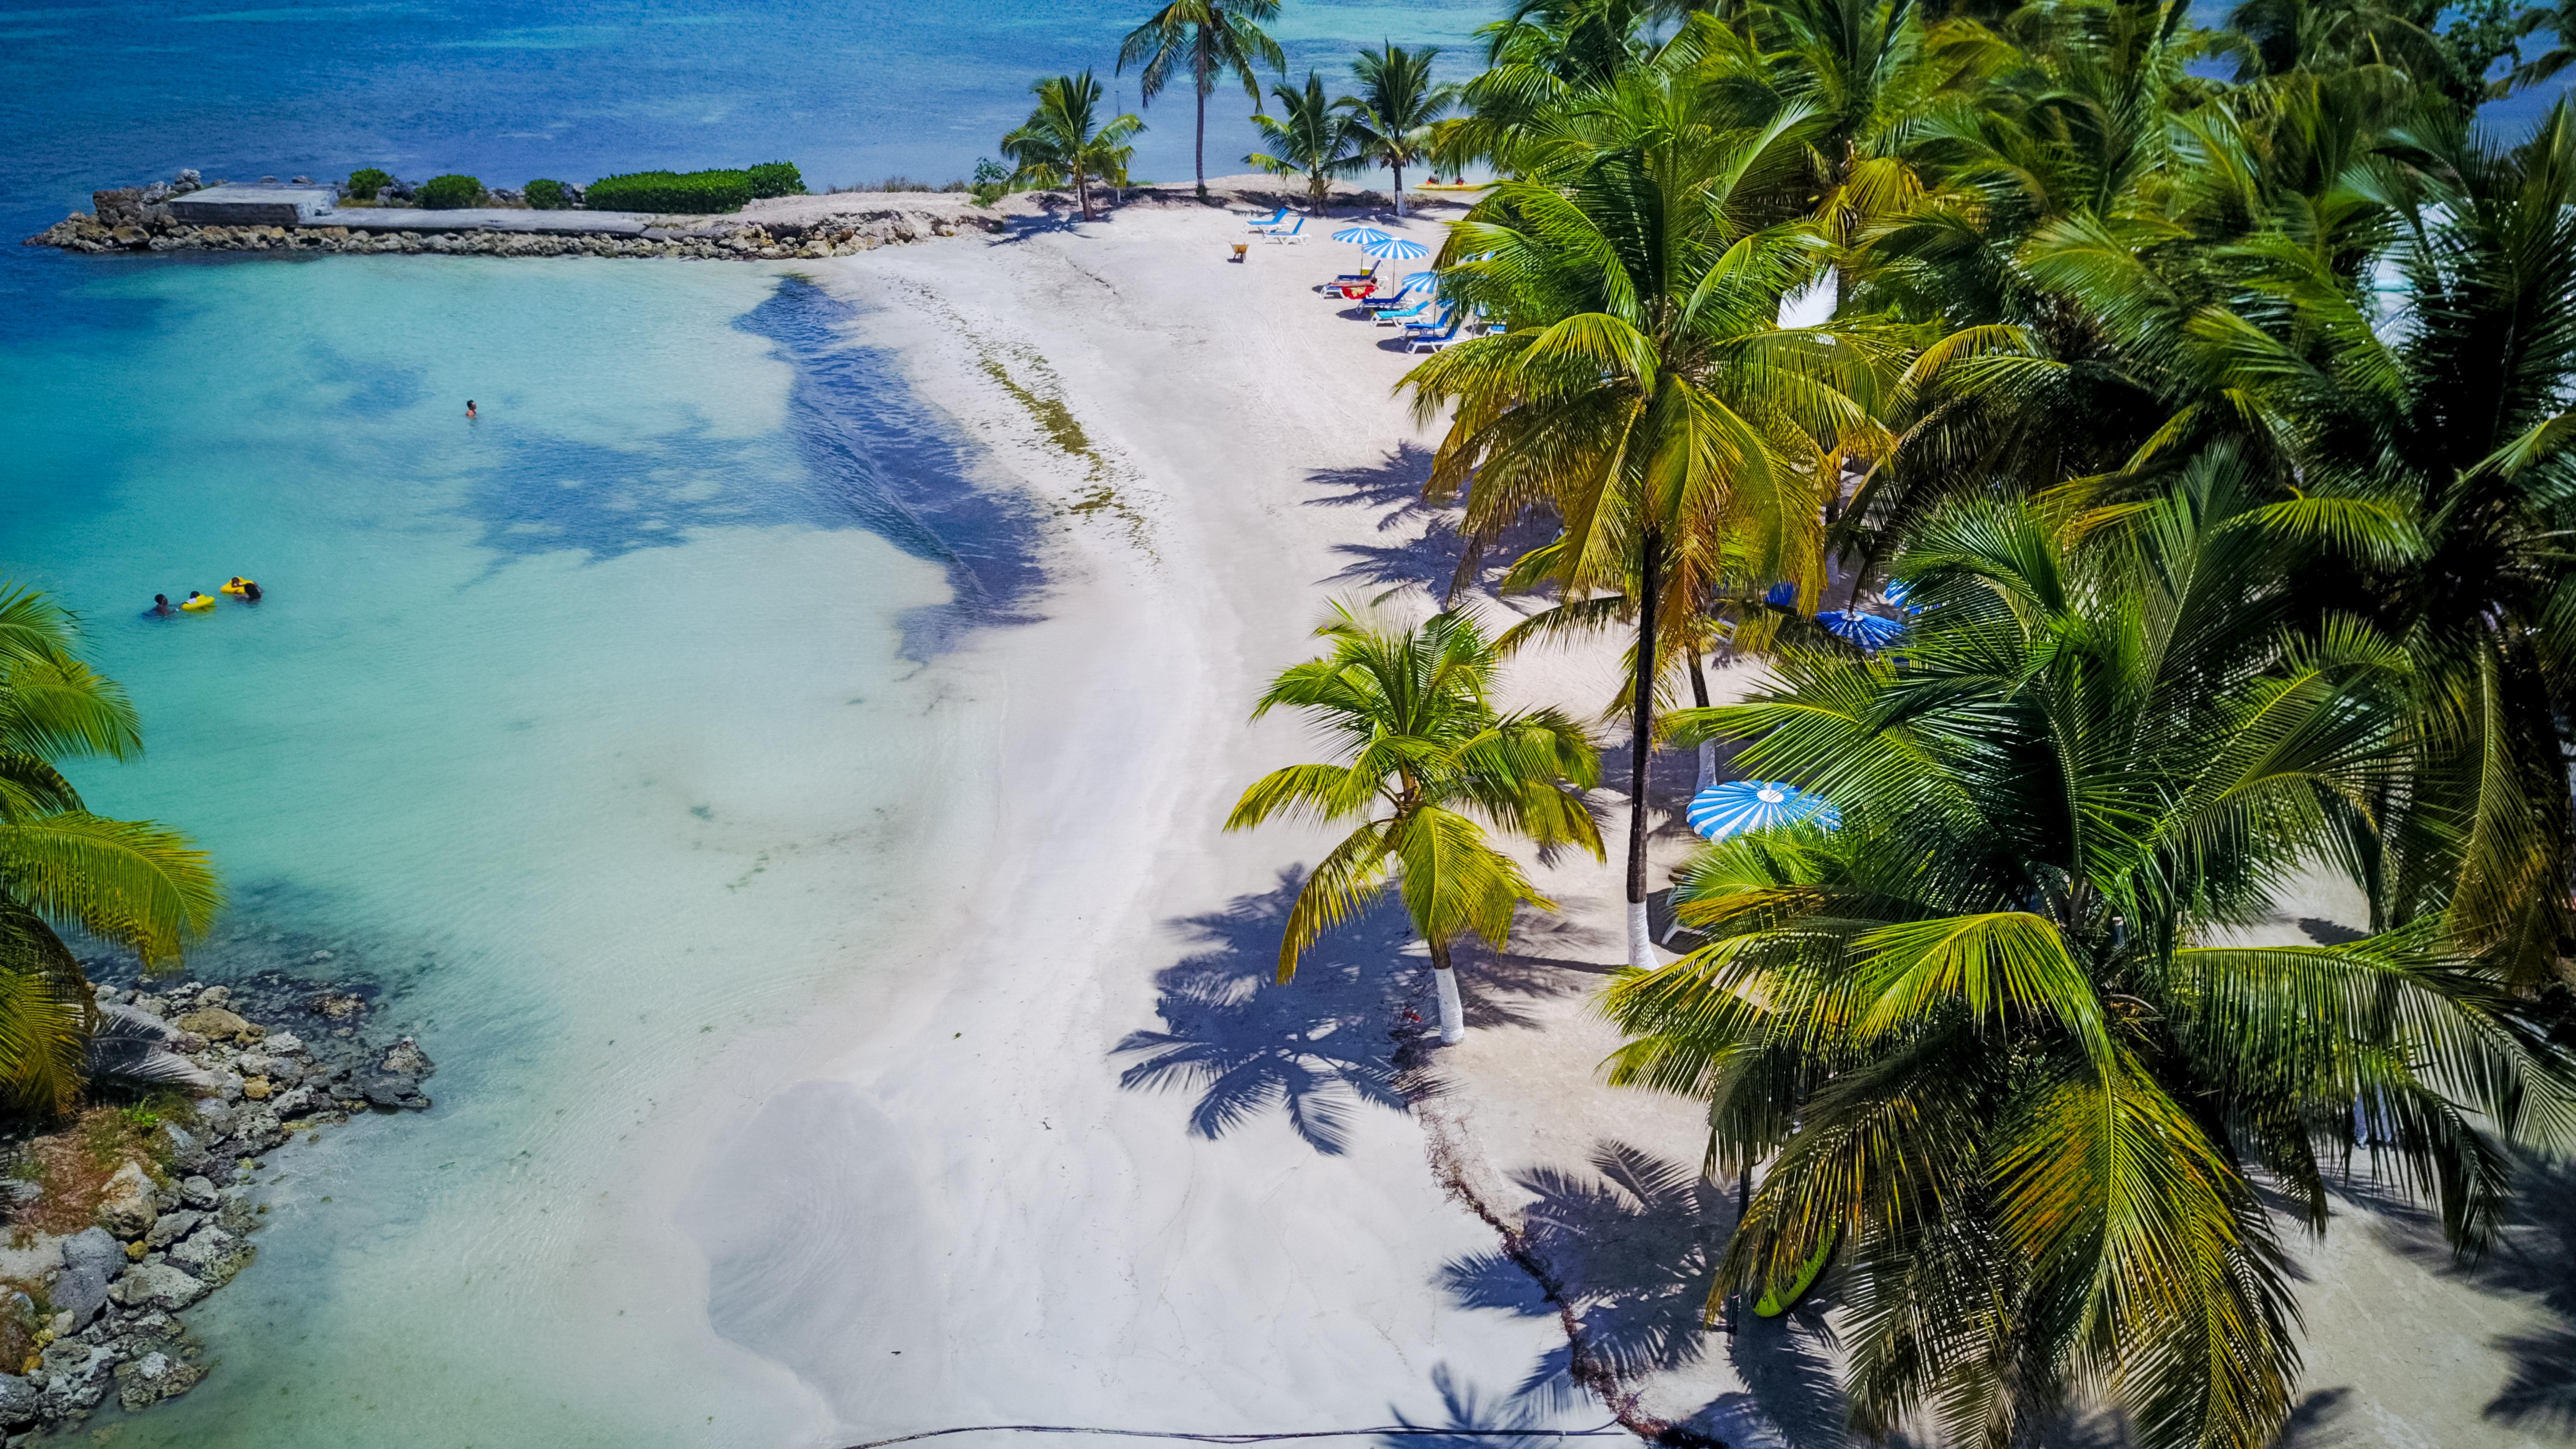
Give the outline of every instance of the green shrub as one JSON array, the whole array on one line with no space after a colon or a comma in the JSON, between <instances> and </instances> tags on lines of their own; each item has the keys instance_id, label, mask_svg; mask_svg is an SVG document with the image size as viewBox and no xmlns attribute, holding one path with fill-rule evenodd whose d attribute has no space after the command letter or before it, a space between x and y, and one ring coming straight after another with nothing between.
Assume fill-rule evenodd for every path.
<instances>
[{"instance_id":1,"label":"green shrub","mask_svg":"<svg viewBox=\"0 0 2576 1449\"><path fill-rule=\"evenodd\" d=\"M474 206L484 198L484 187L477 177L459 174L448 174L432 178L420 187L417 199L420 206L427 209L459 209Z\"/></svg>"},{"instance_id":2,"label":"green shrub","mask_svg":"<svg viewBox=\"0 0 2576 1449\"><path fill-rule=\"evenodd\" d=\"M384 187L391 184L394 178L384 170L370 167L352 171L347 182L348 193L352 199L372 201Z\"/></svg>"},{"instance_id":3,"label":"green shrub","mask_svg":"<svg viewBox=\"0 0 2576 1449\"><path fill-rule=\"evenodd\" d=\"M585 204L588 209L702 214L735 211L754 197L750 175L741 170L709 170L683 174L664 171L641 172L602 178L585 190Z\"/></svg>"},{"instance_id":4,"label":"green shrub","mask_svg":"<svg viewBox=\"0 0 2576 1449\"><path fill-rule=\"evenodd\" d=\"M751 166L747 172L753 198L765 198L805 194L805 187L797 167L791 163L781 161Z\"/></svg>"},{"instance_id":5,"label":"green shrub","mask_svg":"<svg viewBox=\"0 0 2576 1449\"><path fill-rule=\"evenodd\" d=\"M524 190L525 197L531 208L546 210L568 209L571 203L562 183L552 179L536 179L528 182Z\"/></svg>"}]
</instances>

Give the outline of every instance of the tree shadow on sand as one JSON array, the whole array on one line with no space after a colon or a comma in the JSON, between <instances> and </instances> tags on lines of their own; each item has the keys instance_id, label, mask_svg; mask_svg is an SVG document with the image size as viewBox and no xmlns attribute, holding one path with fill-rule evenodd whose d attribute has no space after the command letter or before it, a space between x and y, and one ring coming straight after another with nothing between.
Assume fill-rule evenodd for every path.
<instances>
[{"instance_id":1,"label":"tree shadow on sand","mask_svg":"<svg viewBox=\"0 0 2576 1449\"><path fill-rule=\"evenodd\" d=\"M1271 891L1236 897L1223 910L1174 923L1197 949L1156 975L1161 1030L1134 1030L1117 1044L1112 1055L1135 1059L1121 1072L1121 1085L1132 1090L1198 1092L1188 1120L1192 1133L1211 1140L1273 1109L1318 1153L1346 1151L1355 1108L1374 1106L1397 1112L1444 1089L1432 1063L1436 1010L1428 966L1402 907L1392 893L1309 948L1292 983L1279 984L1274 975L1287 915L1304 881L1303 871L1291 868ZM1549 962L1462 945L1455 958L1466 1022L1472 1030L1533 1024L1513 1003L1570 990Z\"/></svg>"},{"instance_id":2,"label":"tree shadow on sand","mask_svg":"<svg viewBox=\"0 0 2576 1449\"><path fill-rule=\"evenodd\" d=\"M1527 1449L1558 1449L1582 1439L1563 1434L1534 1432L1524 1437L1504 1431L1522 1430L1539 1431L1557 1428L1556 1417L1524 1393L1494 1393L1465 1382L1445 1363L1434 1366L1430 1378L1443 1403L1438 1422L1421 1422L1397 1410L1392 1422L1418 1432L1380 1438L1382 1449ZM1612 1440L1626 1439L1626 1431L1611 1423L1601 1437Z\"/></svg>"},{"instance_id":3,"label":"tree shadow on sand","mask_svg":"<svg viewBox=\"0 0 2576 1449\"><path fill-rule=\"evenodd\" d=\"M1221 911L1176 923L1198 949L1156 975L1161 1030L1135 1030L1117 1044L1113 1055L1135 1058L1121 1073L1121 1086L1137 1090L1198 1092L1188 1120L1192 1133L1212 1140L1265 1112L1279 1110L1306 1144L1326 1155L1346 1151L1354 1110L1368 1106L1409 1111L1401 1050L1419 1034L1430 996L1421 963L1403 954L1413 940L1406 916L1393 902L1381 903L1317 943L1302 960L1295 981L1278 985L1274 973L1287 914L1303 881L1302 873L1290 869L1272 891L1235 898Z\"/></svg>"},{"instance_id":4,"label":"tree shadow on sand","mask_svg":"<svg viewBox=\"0 0 2576 1449\"><path fill-rule=\"evenodd\" d=\"M2412 1204L2381 1198L2363 1198L2380 1216L2380 1236L2396 1251L2438 1273L2532 1305L2540 1321L2490 1340L2508 1359L2507 1378L2483 1409L2486 1419L2525 1432L2576 1440L2576 1162L2526 1162L2518 1163L2516 1205L2499 1246L2472 1265L2456 1262L2433 1215Z\"/></svg>"},{"instance_id":5,"label":"tree shadow on sand","mask_svg":"<svg viewBox=\"0 0 2576 1449\"><path fill-rule=\"evenodd\" d=\"M1391 538L1386 544L1338 544L1334 551L1349 561L1326 581L1379 589L1420 588L1436 598L1445 597L1455 577L1466 544L1457 527L1463 511L1457 506L1425 503L1421 492L1430 477L1435 454L1429 448L1403 441L1372 465L1310 472L1309 482L1329 491L1308 500L1311 506L1377 509L1376 531ZM1510 561L1554 535L1553 521L1532 517L1483 552L1471 583L1475 591L1490 593Z\"/></svg>"},{"instance_id":6,"label":"tree shadow on sand","mask_svg":"<svg viewBox=\"0 0 2576 1449\"><path fill-rule=\"evenodd\" d=\"M1723 1395L1690 1416L1689 1427L1735 1443L1784 1443L1794 1449L1841 1449L1845 1405L1828 1356L1832 1343L1824 1316L1832 1301L1822 1289L1778 1321L1744 1316L1735 1335L1716 1331L1706 1321L1711 1285L1736 1217L1732 1188L1705 1180L1692 1165L1673 1162L1619 1142L1602 1142L1592 1152L1589 1173L1534 1167L1513 1178L1534 1200L1522 1211L1526 1243L1561 1284L1589 1352L1626 1381L1691 1367L1714 1354L1725 1354L1750 1392ZM1500 1249L1455 1259L1443 1269L1444 1287L1459 1305L1538 1317L1558 1311L1531 1276ZM1571 1348L1562 1346L1541 1357L1514 1392L1517 1398L1555 1412L1579 1403L1584 1395L1571 1375Z\"/></svg>"}]
</instances>

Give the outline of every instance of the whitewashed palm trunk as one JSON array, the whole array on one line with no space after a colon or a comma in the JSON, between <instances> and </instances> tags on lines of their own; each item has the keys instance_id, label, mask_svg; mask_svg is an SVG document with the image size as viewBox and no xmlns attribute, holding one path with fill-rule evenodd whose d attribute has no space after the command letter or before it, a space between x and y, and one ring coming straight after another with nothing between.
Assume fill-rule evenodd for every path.
<instances>
[{"instance_id":1,"label":"whitewashed palm trunk","mask_svg":"<svg viewBox=\"0 0 2576 1449\"><path fill-rule=\"evenodd\" d=\"M1465 1032L1462 1001L1446 940L1429 942L1438 1002L1439 1039L1443 1045L1454 1045L1463 1040Z\"/></svg>"}]
</instances>

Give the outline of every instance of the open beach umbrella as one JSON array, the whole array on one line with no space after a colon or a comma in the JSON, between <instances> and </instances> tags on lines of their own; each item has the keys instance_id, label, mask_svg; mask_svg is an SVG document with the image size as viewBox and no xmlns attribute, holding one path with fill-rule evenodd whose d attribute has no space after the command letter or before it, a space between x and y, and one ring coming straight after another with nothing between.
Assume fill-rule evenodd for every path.
<instances>
[{"instance_id":1,"label":"open beach umbrella","mask_svg":"<svg viewBox=\"0 0 2576 1449\"><path fill-rule=\"evenodd\" d=\"M1884 616L1853 611L1834 610L1819 613L1816 618L1827 630L1867 650L1875 651L1895 641L1905 630L1904 622Z\"/></svg>"},{"instance_id":2,"label":"open beach umbrella","mask_svg":"<svg viewBox=\"0 0 2576 1449\"><path fill-rule=\"evenodd\" d=\"M1706 839L1721 840L1749 831L1808 821L1829 830L1840 828L1839 810L1818 796L1781 782L1739 780L1715 784L1697 793L1685 814L1692 829Z\"/></svg>"},{"instance_id":3,"label":"open beach umbrella","mask_svg":"<svg viewBox=\"0 0 2576 1449\"><path fill-rule=\"evenodd\" d=\"M1900 609L1910 615L1921 614L1921 608L1910 604L1910 590L1902 580L1890 580L1881 591L1881 597L1890 605Z\"/></svg>"},{"instance_id":4,"label":"open beach umbrella","mask_svg":"<svg viewBox=\"0 0 2576 1449\"><path fill-rule=\"evenodd\" d=\"M1428 249L1418 242L1403 238L1383 237L1378 240L1365 244L1364 249L1367 255L1380 260L1414 260L1428 255Z\"/></svg>"},{"instance_id":5,"label":"open beach umbrella","mask_svg":"<svg viewBox=\"0 0 2576 1449\"><path fill-rule=\"evenodd\" d=\"M1364 246L1391 239L1391 235L1371 226L1355 225L1333 233L1332 241L1357 243Z\"/></svg>"}]
</instances>

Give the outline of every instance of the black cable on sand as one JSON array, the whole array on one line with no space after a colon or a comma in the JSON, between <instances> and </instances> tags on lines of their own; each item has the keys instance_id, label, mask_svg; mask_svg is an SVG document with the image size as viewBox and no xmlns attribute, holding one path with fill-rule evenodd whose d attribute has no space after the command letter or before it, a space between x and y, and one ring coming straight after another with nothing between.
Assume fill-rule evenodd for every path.
<instances>
[{"instance_id":1,"label":"black cable on sand","mask_svg":"<svg viewBox=\"0 0 2576 1449\"><path fill-rule=\"evenodd\" d=\"M1207 1433L1068 1426L1005 1424L952 1427L851 1444L844 1449L883 1449L887 1446L953 1435L986 1432L1016 1432L1076 1434L1176 1440L1215 1444L1249 1444L1276 1441L1349 1437L1568 1438L1626 1434L1615 1420L1600 1427L1581 1430L1531 1429L1470 1429L1399 1426L1329 1430L1258 1433Z\"/></svg>"}]
</instances>

